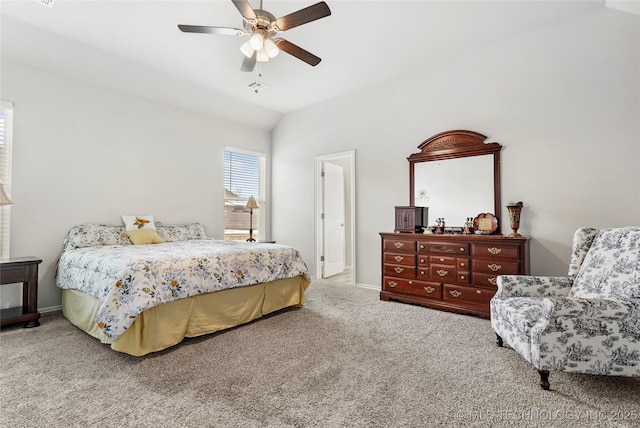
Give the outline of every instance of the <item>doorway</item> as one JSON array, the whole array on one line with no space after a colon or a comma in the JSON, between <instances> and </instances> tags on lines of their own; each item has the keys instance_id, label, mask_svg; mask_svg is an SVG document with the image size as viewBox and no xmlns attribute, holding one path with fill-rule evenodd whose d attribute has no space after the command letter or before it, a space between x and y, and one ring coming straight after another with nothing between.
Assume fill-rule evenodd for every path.
<instances>
[{"instance_id":1,"label":"doorway","mask_svg":"<svg viewBox=\"0 0 640 428\"><path fill-rule=\"evenodd\" d=\"M315 157L315 195L316 207L315 211L316 247L316 279L331 278L349 278L348 284L356 284L355 229L355 150L342 152L319 156ZM336 218L336 203L342 203L343 214L341 220ZM342 174L342 180L336 179L336 174ZM339 267L342 261L343 268Z\"/></svg>"}]
</instances>

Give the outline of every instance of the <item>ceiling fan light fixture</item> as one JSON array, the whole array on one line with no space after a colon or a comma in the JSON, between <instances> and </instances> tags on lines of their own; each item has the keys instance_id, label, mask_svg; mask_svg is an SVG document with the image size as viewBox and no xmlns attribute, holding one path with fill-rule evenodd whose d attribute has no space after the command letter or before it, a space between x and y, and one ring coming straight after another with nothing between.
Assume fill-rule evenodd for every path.
<instances>
[{"instance_id":1,"label":"ceiling fan light fixture","mask_svg":"<svg viewBox=\"0 0 640 428\"><path fill-rule=\"evenodd\" d=\"M266 52L269 58L274 58L278 55L279 51L279 50L275 43L270 39L266 39L264 42L264 49Z\"/></svg>"},{"instance_id":2,"label":"ceiling fan light fixture","mask_svg":"<svg viewBox=\"0 0 640 428\"><path fill-rule=\"evenodd\" d=\"M255 51L251 45L250 41L246 41L240 48L241 52L248 58L251 58L254 52Z\"/></svg>"},{"instance_id":3,"label":"ceiling fan light fixture","mask_svg":"<svg viewBox=\"0 0 640 428\"><path fill-rule=\"evenodd\" d=\"M266 49L263 47L262 49L257 51L257 55L256 60L259 62L267 62L269 61L269 57Z\"/></svg>"},{"instance_id":4,"label":"ceiling fan light fixture","mask_svg":"<svg viewBox=\"0 0 640 428\"><path fill-rule=\"evenodd\" d=\"M259 29L254 32L249 41L251 45L252 48L257 51L261 50L264 44L265 36L265 31L260 29Z\"/></svg>"}]
</instances>

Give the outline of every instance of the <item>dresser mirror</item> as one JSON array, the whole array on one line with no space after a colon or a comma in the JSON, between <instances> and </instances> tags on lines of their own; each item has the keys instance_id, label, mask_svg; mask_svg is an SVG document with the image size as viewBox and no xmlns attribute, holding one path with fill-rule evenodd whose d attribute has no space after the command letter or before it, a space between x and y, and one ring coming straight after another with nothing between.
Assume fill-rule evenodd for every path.
<instances>
[{"instance_id":1,"label":"dresser mirror","mask_svg":"<svg viewBox=\"0 0 640 428\"><path fill-rule=\"evenodd\" d=\"M457 130L440 133L429 138L419 145L420 152L408 156L410 167L410 205L428 207L430 225L435 225L437 219L444 218L447 228L451 226L458 228L463 226L469 217L473 218L482 213L490 213L499 219L501 209L500 192L500 155L501 145L497 143L485 143L486 136L472 131Z\"/></svg>"}]
</instances>

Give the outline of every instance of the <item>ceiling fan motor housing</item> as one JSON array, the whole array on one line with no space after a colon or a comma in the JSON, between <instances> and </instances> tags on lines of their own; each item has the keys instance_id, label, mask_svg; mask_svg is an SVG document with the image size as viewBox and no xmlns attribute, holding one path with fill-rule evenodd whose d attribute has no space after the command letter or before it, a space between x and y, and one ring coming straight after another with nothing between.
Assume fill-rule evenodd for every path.
<instances>
[{"instance_id":1,"label":"ceiling fan motor housing","mask_svg":"<svg viewBox=\"0 0 640 428\"><path fill-rule=\"evenodd\" d=\"M253 33L257 30L262 30L266 32L266 37L270 37L276 34L277 32L272 23L276 24L275 23L276 18L270 13L266 11L259 9L255 9L256 19L248 19L244 18L245 23L244 28L245 32Z\"/></svg>"}]
</instances>

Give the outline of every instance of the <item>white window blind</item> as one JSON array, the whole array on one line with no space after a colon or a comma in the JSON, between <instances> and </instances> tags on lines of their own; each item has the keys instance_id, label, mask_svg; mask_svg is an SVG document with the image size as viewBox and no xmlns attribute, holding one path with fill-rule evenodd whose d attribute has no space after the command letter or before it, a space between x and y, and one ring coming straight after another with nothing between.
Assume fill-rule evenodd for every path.
<instances>
[{"instance_id":1,"label":"white window blind","mask_svg":"<svg viewBox=\"0 0 640 428\"><path fill-rule=\"evenodd\" d=\"M13 103L2 100L0 102L0 183L2 183L4 190L8 197L11 198L11 175L12 153L12 135L13 113ZM0 206L0 258L7 258L10 256L9 252L10 244L10 206Z\"/></svg>"},{"instance_id":2,"label":"white window blind","mask_svg":"<svg viewBox=\"0 0 640 428\"><path fill-rule=\"evenodd\" d=\"M224 201L225 206L224 225L224 240L245 240L249 238L250 223L252 223L253 233L253 239L260 240L265 240L265 223L267 202L265 198L265 174L266 156L262 154L227 148L224 153L224 188L225 192ZM249 210L244 208L250 196L254 197L259 205L259 209L254 209L251 219Z\"/></svg>"}]
</instances>

